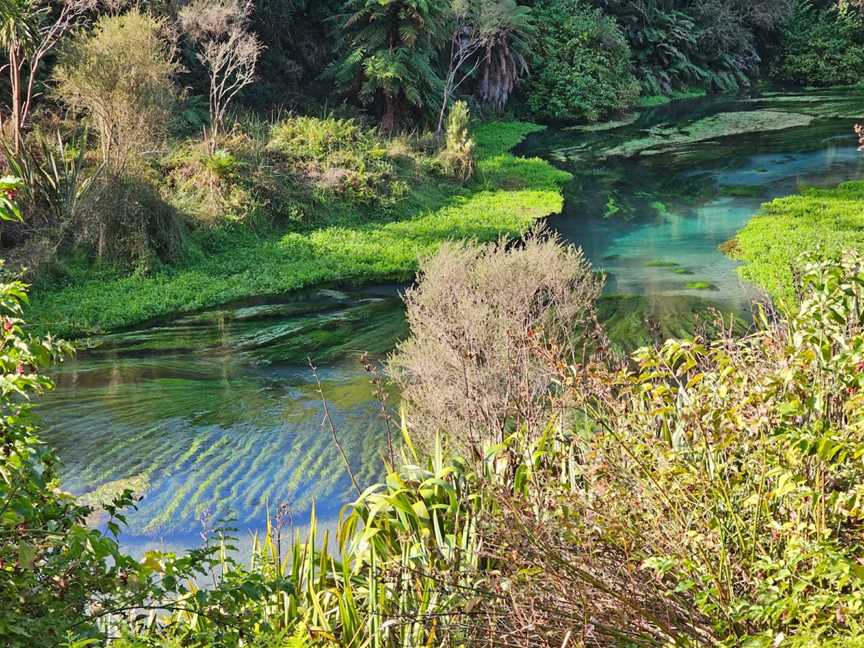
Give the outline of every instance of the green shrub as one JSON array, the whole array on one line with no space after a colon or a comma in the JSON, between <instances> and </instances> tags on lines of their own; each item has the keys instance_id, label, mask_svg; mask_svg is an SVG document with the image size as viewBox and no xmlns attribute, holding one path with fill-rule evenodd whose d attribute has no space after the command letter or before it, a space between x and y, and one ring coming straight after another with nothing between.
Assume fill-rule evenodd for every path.
<instances>
[{"instance_id":1,"label":"green shrub","mask_svg":"<svg viewBox=\"0 0 864 648\"><path fill-rule=\"evenodd\" d=\"M26 297L25 285L5 278L0 285L0 345L4 350L0 362L0 503L0 643L11 648L53 647L61 643L67 630L74 628L81 636L95 630L95 623L88 616L88 607L97 596L113 595L120 587L119 577L127 564L115 542L85 525L91 509L79 505L73 497L61 491L56 475L56 457L37 439L34 418L29 399L53 387L49 378L39 372L71 352L69 345L48 338L36 339L27 333L21 314Z\"/></svg>"},{"instance_id":2,"label":"green shrub","mask_svg":"<svg viewBox=\"0 0 864 648\"><path fill-rule=\"evenodd\" d=\"M219 149L205 158L204 163L207 169L220 179L229 177L235 172L238 166L238 160L232 153L224 149Z\"/></svg>"},{"instance_id":3,"label":"green shrub","mask_svg":"<svg viewBox=\"0 0 864 648\"><path fill-rule=\"evenodd\" d=\"M438 159L444 172L464 182L473 177L475 168L475 159L474 154L476 145L469 131L470 115L467 104L463 101L457 101L452 107L448 116L445 147L439 155Z\"/></svg>"},{"instance_id":4,"label":"green shrub","mask_svg":"<svg viewBox=\"0 0 864 648\"><path fill-rule=\"evenodd\" d=\"M144 14L137 7L122 15L100 17L92 33L79 34L63 49L54 76L59 97L74 110L85 113L93 123L99 135L103 160L114 173L120 173L130 161L164 142L176 96L173 77L179 71L171 43L165 39L165 21Z\"/></svg>"},{"instance_id":5,"label":"green shrub","mask_svg":"<svg viewBox=\"0 0 864 648\"><path fill-rule=\"evenodd\" d=\"M533 114L546 118L570 120L577 119L596 121L609 114L634 104L639 95L639 86L633 75L630 64L631 52L614 19L591 7L581 0L565 0L558 2L547 1L541 5L536 22L538 34L531 64L532 76L527 86L528 105Z\"/></svg>"},{"instance_id":6,"label":"green shrub","mask_svg":"<svg viewBox=\"0 0 864 648\"><path fill-rule=\"evenodd\" d=\"M777 79L800 84L824 86L859 83L864 73L864 22L859 14L852 9L840 10L834 7L825 9L817 8L808 0L797 0L792 17L784 28L777 58L772 68L772 73Z\"/></svg>"},{"instance_id":7,"label":"green shrub","mask_svg":"<svg viewBox=\"0 0 864 648\"><path fill-rule=\"evenodd\" d=\"M404 196L408 188L397 176L397 171L388 156L386 147L373 131L362 127L353 119L318 118L298 116L289 118L273 126L271 136L267 148L287 163L286 170L295 174L321 192L335 194L348 200L367 204L392 203Z\"/></svg>"}]
</instances>

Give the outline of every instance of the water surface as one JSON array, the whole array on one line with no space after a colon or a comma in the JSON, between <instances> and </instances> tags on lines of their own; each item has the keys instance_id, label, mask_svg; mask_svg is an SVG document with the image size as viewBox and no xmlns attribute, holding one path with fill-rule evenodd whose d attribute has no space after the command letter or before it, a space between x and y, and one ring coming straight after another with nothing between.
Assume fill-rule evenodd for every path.
<instances>
[{"instance_id":1,"label":"water surface","mask_svg":"<svg viewBox=\"0 0 864 648\"><path fill-rule=\"evenodd\" d=\"M261 527L269 511L286 502L301 522L314 502L323 519L332 521L351 496L350 483L322 418L320 399L307 359L315 361L338 433L364 486L378 480L385 433L369 379L358 358L367 350L380 360L406 331L396 286L356 290L312 289L282 298L234 304L101 337L55 372L58 388L39 408L46 422L46 437L63 459L62 475L66 489L97 500L130 484L144 495L123 539L129 547L197 544L202 519L229 521L242 534ZM864 103L862 93L818 91L735 99L712 99L675 104L646 112L617 128L588 131L558 126L530 137L520 148L522 154L538 155L573 173L563 214L549 221L566 239L582 246L593 265L609 274L603 312L614 320L619 343L626 348L645 342L646 318L660 319L665 334L683 334L695 314L710 304L744 315L759 291L739 280L734 263L717 248L739 230L766 199L795 191L801 184L827 184L861 176L862 164L851 129ZM778 129L709 138L700 128L715 115L728 122L757 111ZM619 152L659 133L671 141L626 157ZM777 112L796 116L794 128L772 122Z\"/></svg>"}]
</instances>

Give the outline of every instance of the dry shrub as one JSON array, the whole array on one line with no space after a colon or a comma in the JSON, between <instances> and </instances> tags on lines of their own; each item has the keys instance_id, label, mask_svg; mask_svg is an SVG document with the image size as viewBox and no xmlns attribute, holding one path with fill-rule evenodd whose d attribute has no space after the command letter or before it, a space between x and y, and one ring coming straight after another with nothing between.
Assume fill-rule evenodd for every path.
<instances>
[{"instance_id":1,"label":"dry shrub","mask_svg":"<svg viewBox=\"0 0 864 648\"><path fill-rule=\"evenodd\" d=\"M569 526L560 520L550 521L548 513L536 512L536 500L529 503L503 492L498 495L502 506L501 515L490 519L484 531L485 557L497 566L495 577L487 580L489 590L482 595L473 621L466 626L471 628L469 646L530 646L538 648L627 646L638 647L677 645L703 645L712 643L710 623L698 611L686 595L668 592L648 570L640 569L631 555L610 543L599 528Z\"/></svg>"},{"instance_id":2,"label":"dry shrub","mask_svg":"<svg viewBox=\"0 0 864 648\"><path fill-rule=\"evenodd\" d=\"M586 345L597 333L594 303L603 286L578 248L563 244L557 236L536 230L519 245L508 248L504 241L483 246L460 243L446 244L436 255L422 262L419 283L404 294L412 337L399 345L388 366L409 405L412 427L421 440L432 440L437 432L447 432L451 448L469 458L482 456L484 445L499 442L515 429L523 429L530 438L544 428L554 406L555 370L534 351L539 347L552 348L563 361L576 362Z\"/></svg>"},{"instance_id":3,"label":"dry shrub","mask_svg":"<svg viewBox=\"0 0 864 648\"><path fill-rule=\"evenodd\" d=\"M240 91L254 81L256 65L264 47L257 35L248 30L253 8L253 0L194 0L179 12L180 24L198 48L198 59L208 71L209 79L210 137L211 153L215 151L218 136L222 133L229 107Z\"/></svg>"}]
</instances>

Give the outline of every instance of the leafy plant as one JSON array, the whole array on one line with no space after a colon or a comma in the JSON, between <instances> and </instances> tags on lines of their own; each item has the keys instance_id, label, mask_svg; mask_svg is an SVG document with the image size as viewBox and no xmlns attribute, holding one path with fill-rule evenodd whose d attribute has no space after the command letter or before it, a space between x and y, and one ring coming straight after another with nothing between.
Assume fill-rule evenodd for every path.
<instances>
[{"instance_id":1,"label":"leafy plant","mask_svg":"<svg viewBox=\"0 0 864 648\"><path fill-rule=\"evenodd\" d=\"M13 172L24 181L22 185L30 206L45 207L55 223L60 225L61 230L72 224L83 200L92 187L100 172L99 167L87 169L84 154L88 139L87 130L70 142L64 141L60 132L56 132L56 141L52 142L48 137L38 133L30 137L18 151L4 142L3 146L6 160Z\"/></svg>"},{"instance_id":2,"label":"leafy plant","mask_svg":"<svg viewBox=\"0 0 864 648\"><path fill-rule=\"evenodd\" d=\"M639 93L639 88L630 68L631 51L614 20L581 0L546 1L540 5L537 18L538 36L531 60L532 76L526 88L529 109L538 116L555 119L580 119L596 121L609 114L634 104Z\"/></svg>"},{"instance_id":3,"label":"leafy plant","mask_svg":"<svg viewBox=\"0 0 864 648\"><path fill-rule=\"evenodd\" d=\"M328 73L339 85L365 105L372 107L380 118L383 131L390 133L404 125L410 115L423 117L437 104L440 93L441 79L435 68L437 50L442 41L444 21L448 12L447 3L422 0L349 0L345 9L347 17L343 22L346 41L345 53L341 59L330 68Z\"/></svg>"},{"instance_id":4,"label":"leafy plant","mask_svg":"<svg viewBox=\"0 0 864 648\"><path fill-rule=\"evenodd\" d=\"M452 107L448 117L445 147L439 155L439 160L445 173L452 175L464 182L468 180L474 175L475 165L475 143L469 132L470 113L466 102L458 101Z\"/></svg>"}]
</instances>

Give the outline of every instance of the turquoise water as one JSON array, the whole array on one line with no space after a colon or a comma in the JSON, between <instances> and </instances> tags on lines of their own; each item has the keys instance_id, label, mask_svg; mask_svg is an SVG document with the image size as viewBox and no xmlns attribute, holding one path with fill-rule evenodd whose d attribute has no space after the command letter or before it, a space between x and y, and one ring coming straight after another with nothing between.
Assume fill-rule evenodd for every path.
<instances>
[{"instance_id":1,"label":"turquoise water","mask_svg":"<svg viewBox=\"0 0 864 648\"><path fill-rule=\"evenodd\" d=\"M397 286L381 286L358 290L315 289L273 300L238 303L97 338L55 373L58 388L40 407L48 440L60 453L65 488L96 501L129 484L144 495L122 540L130 547L196 545L203 524L231 524L241 535L262 526L269 511L286 502L299 523L314 503L324 521L335 519L341 506L351 498L350 482L322 419L321 402L307 358L316 364L338 433L363 486L378 480L386 433L372 386L359 358L367 350L379 361L406 332ZM594 265L608 274L607 295L601 307L623 348L646 343L648 319L659 320L665 335L684 334L693 315L712 303L744 317L761 291L739 280L735 264L718 249L754 214L763 200L792 192L802 184L827 184L861 176L864 168L851 128L864 95L823 92L687 102L654 109L615 129L587 132L559 126L528 138L519 153L542 156L573 173L564 212L548 222L568 240L582 246ZM771 122L780 112L808 125L709 137L699 130L705 118L744 119L766 109ZM621 146L660 133L660 141L635 153Z\"/></svg>"},{"instance_id":2,"label":"turquoise water","mask_svg":"<svg viewBox=\"0 0 864 648\"><path fill-rule=\"evenodd\" d=\"M864 115L863 93L821 91L738 99L708 99L672 104L642 114L636 122L607 131L585 133L567 128L552 128L531 138L519 148L522 154L542 156L575 175L567 190L565 212L549 221L566 239L582 246L594 266L609 273L606 292L642 295L650 302L667 303L670 298L707 300L744 315L754 300L762 297L758 289L739 280L735 263L718 248L740 230L766 200L793 193L803 185L831 184L863 176L864 162L852 130L856 115ZM741 133L695 142L663 142L634 156L609 155L622 145L661 132L674 136L698 133L698 122L717 116L741 116L767 110L786 119L811 120L807 126ZM709 289L694 289L693 283L708 284Z\"/></svg>"},{"instance_id":3,"label":"turquoise water","mask_svg":"<svg viewBox=\"0 0 864 648\"><path fill-rule=\"evenodd\" d=\"M128 516L129 526L123 541L132 546L196 544L203 520L236 528L239 532L260 527L271 510L286 502L297 519L303 521L314 502L323 520L335 519L342 504L351 497L350 482L328 430L322 427L321 398L307 359L315 362L332 418L358 479L367 484L378 480L385 434L368 375L359 359L366 350L377 360L406 332L401 304L393 285L348 292L328 289L305 291L274 303L232 305L100 338L55 373L57 388L39 408L47 426L45 436L63 459L63 486L75 494L119 492L127 484L145 496Z\"/></svg>"}]
</instances>

